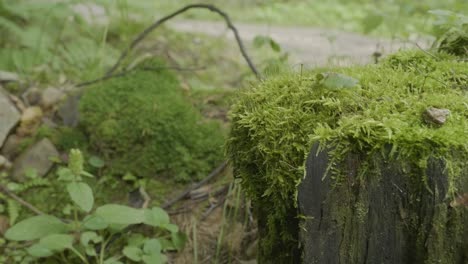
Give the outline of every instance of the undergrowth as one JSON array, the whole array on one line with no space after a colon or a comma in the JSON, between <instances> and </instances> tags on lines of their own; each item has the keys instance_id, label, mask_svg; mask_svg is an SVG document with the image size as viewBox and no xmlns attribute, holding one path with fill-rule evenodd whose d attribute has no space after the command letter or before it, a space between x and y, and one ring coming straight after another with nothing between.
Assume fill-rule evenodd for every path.
<instances>
[{"instance_id":1,"label":"undergrowth","mask_svg":"<svg viewBox=\"0 0 468 264\"><path fill-rule=\"evenodd\" d=\"M420 51L408 51L391 55L380 64L374 65L311 71L303 74L292 73L276 77L240 92L237 102L232 107L232 129L228 143L228 153L235 169L235 176L241 178L244 190L250 195L257 209L267 214L265 226L266 232L260 243L260 260L276 259L280 263L288 263L289 254L297 247L297 235L287 230L288 222L287 214L294 210L296 201L296 187L304 175L304 162L313 144L319 142L322 149L331 149L329 167L330 176L338 183L343 174L339 167L348 153L364 153L370 159L376 154L383 155L388 159L404 163L416 169L415 177L422 177L419 181L424 184L424 171L430 158L444 159L449 176L449 197L456 196L460 182L461 167L468 156L468 113L466 81L468 80L467 63L444 53L427 54ZM439 128L423 122L422 113L429 107L450 109L450 115L446 123ZM362 160L362 166L371 166L371 160ZM366 177L373 177L363 172L359 180L366 181Z\"/></svg>"}]
</instances>

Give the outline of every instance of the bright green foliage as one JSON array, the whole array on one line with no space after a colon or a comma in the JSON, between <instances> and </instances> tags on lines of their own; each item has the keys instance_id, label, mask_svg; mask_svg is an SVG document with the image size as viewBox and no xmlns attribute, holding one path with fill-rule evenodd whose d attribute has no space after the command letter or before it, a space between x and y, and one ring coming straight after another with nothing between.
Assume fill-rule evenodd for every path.
<instances>
[{"instance_id":1,"label":"bright green foliage","mask_svg":"<svg viewBox=\"0 0 468 264\"><path fill-rule=\"evenodd\" d=\"M112 161L110 166L120 172L129 172L140 177L152 177L158 175L167 175L178 181L188 181L198 179L206 175L222 158L223 137L217 124L203 120L201 116L187 100L181 92L178 82L173 74L163 68L162 64L156 62L143 65L144 69L139 69L120 78L115 78L90 88L86 91L80 103L80 112L82 124L89 135L91 143L103 156Z\"/></svg>"},{"instance_id":2,"label":"bright green foliage","mask_svg":"<svg viewBox=\"0 0 468 264\"><path fill-rule=\"evenodd\" d=\"M362 168L373 165L371 158L375 155L389 155L388 159L397 160L415 169L415 177L420 177L420 183L425 182L425 168L430 157L440 158L446 161L449 178L449 195L454 195L459 187L460 169L468 158L468 98L466 84L468 80L468 64L446 54L431 54L409 51L395 54L384 60L381 64L346 68L329 69L325 72L318 71L301 74L291 74L277 77L240 92L238 100L231 109L232 129L228 144L228 153L235 169L235 176L240 177L244 188L256 204L256 208L267 214L266 235L260 243L260 256L278 256L278 263L297 246L297 237L289 231L286 215L295 209L296 186L304 175L304 162L313 144L319 141L321 148L331 149L329 171L338 185L341 178L340 165L348 153L362 153L370 160L362 160ZM429 107L450 109L450 116L445 124L437 128L423 122L422 113ZM335 80L326 84L323 79L329 75L334 72ZM359 175L361 181L373 175ZM386 154L388 146L392 147L390 154ZM287 245L282 248L274 248L280 244Z\"/></svg>"},{"instance_id":3,"label":"bright green foliage","mask_svg":"<svg viewBox=\"0 0 468 264\"><path fill-rule=\"evenodd\" d=\"M28 218L19 222L7 230L5 238L12 241L28 241L34 243L25 250L29 256L19 255L15 262L29 263L38 258L49 258L50 262L55 256L60 254L63 263L79 263L94 263L98 264L111 263L124 263L118 260L122 254L128 258L137 262L155 264L164 263L168 260L163 253L167 250L179 250L184 246L185 240L176 225L170 223L169 215L160 208L140 209L114 204L107 204L97 208L94 213L89 213L93 207L94 203L92 190L83 180L81 176L92 177L94 176L83 170L83 156L79 150L73 148L70 152L70 159L69 166L58 171L59 180L67 182L66 188L71 199L76 205L73 209L74 219L63 220L51 215L41 215ZM134 224L145 224L154 228L157 234L165 234L173 238L162 246L162 239L146 237L128 228L122 240L128 244L124 247L120 244L110 245L116 241L112 240L115 231L120 231ZM64 250L74 254L63 254ZM95 261L89 262L92 256ZM81 211L88 213L83 216ZM139 238L135 244L135 237Z\"/></svg>"},{"instance_id":4,"label":"bright green foliage","mask_svg":"<svg viewBox=\"0 0 468 264\"><path fill-rule=\"evenodd\" d=\"M435 35L438 39L433 45L439 49L438 50L462 57L468 58L468 16L461 13L457 13L446 10L434 10L430 12L438 18L436 22L434 27Z\"/></svg>"}]
</instances>

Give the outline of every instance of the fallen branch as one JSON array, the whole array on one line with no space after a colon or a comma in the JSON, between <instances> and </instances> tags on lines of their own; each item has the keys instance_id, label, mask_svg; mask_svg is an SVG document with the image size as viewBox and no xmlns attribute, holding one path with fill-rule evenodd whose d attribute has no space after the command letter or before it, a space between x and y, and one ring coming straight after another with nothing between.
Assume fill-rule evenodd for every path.
<instances>
[{"instance_id":1,"label":"fallen branch","mask_svg":"<svg viewBox=\"0 0 468 264\"><path fill-rule=\"evenodd\" d=\"M196 189L208 182L216 176L220 174L227 166L227 163L225 160L204 179L196 184L189 187L180 194L171 200L162 205L162 209L167 209L174 205L178 201L187 197L191 191Z\"/></svg>"},{"instance_id":2,"label":"fallen branch","mask_svg":"<svg viewBox=\"0 0 468 264\"><path fill-rule=\"evenodd\" d=\"M123 60L127 57L131 50L144 39L147 35L167 21L191 9L207 9L222 16L226 23L229 29L233 32L241 53L243 57L247 63L252 72L260 79L260 74L254 65L247 53L242 41L236 28L229 17L225 12L214 6L209 4L190 4L158 20L151 25L138 35L131 43L121 54L121 55L117 61L105 75L104 77L112 75L118 68Z\"/></svg>"},{"instance_id":3,"label":"fallen branch","mask_svg":"<svg viewBox=\"0 0 468 264\"><path fill-rule=\"evenodd\" d=\"M7 187L0 184L0 192L8 196L16 201L20 204L27 208L33 212L38 215L45 215L45 213L38 209L34 206L24 200L9 190L8 191Z\"/></svg>"}]
</instances>

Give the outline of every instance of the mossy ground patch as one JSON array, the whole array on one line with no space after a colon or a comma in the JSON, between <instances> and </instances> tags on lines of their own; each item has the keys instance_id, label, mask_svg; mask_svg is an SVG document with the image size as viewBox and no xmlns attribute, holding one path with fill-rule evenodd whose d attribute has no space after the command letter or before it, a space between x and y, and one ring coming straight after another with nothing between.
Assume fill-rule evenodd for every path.
<instances>
[{"instance_id":1,"label":"mossy ground patch","mask_svg":"<svg viewBox=\"0 0 468 264\"><path fill-rule=\"evenodd\" d=\"M80 102L80 114L81 122L89 137L91 145L107 159L111 161L111 165L113 169L122 173L130 172L140 177L150 177L159 175L172 178L178 181L189 181L199 179L204 176L223 159L222 151L223 137L218 124L203 119L201 115L190 103L181 91L177 78L160 63L152 61L143 63L140 69L127 74L121 78L115 78L89 88L84 94Z\"/></svg>"}]
</instances>

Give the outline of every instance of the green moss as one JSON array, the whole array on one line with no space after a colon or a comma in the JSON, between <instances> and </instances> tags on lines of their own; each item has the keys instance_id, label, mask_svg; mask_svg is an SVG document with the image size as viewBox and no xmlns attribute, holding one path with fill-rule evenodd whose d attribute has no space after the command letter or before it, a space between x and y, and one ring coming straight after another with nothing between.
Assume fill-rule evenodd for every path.
<instances>
[{"instance_id":1,"label":"green moss","mask_svg":"<svg viewBox=\"0 0 468 264\"><path fill-rule=\"evenodd\" d=\"M330 162L329 173L338 186L344 173L340 168L346 156L351 153L364 153L358 180L365 181L381 175L369 171L376 170L374 158L379 155L387 160L398 160L404 168L410 168L410 174L414 176L415 187L426 183L425 171L429 158L439 158L446 161L449 180L449 196L453 196L460 186L460 169L468 157L468 93L460 84L460 79L468 78L467 63L445 54L430 55L415 51L406 51L390 56L379 65L359 66L328 70L359 80L359 84L351 88L325 87L322 74L313 71L300 75L292 73L274 78L242 91L232 109L232 129L228 144L228 153L235 169L235 176L242 178L243 186L256 205L257 209L268 213L265 236L260 242L260 260L267 262L273 258L279 263L288 263L287 254L297 248L297 234L287 232L288 213L295 207L296 187L304 175L304 162L313 144L318 141L322 149L332 149L329 154ZM446 123L439 128L425 124L421 115L427 107L446 108L452 111ZM364 216L365 212L358 204L356 209Z\"/></svg>"},{"instance_id":2,"label":"green moss","mask_svg":"<svg viewBox=\"0 0 468 264\"><path fill-rule=\"evenodd\" d=\"M84 94L80 102L80 110L81 124L89 136L92 146L104 157L109 160L112 168L122 174L130 172L139 177L168 176L179 181L187 181L199 179L207 174L223 158L222 153L223 137L217 124L204 120L183 95L176 77L167 70L160 70L164 67L161 63L153 62L142 63L141 69L132 72L120 78L115 78L89 88Z\"/></svg>"}]
</instances>

